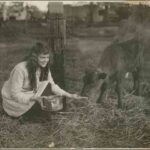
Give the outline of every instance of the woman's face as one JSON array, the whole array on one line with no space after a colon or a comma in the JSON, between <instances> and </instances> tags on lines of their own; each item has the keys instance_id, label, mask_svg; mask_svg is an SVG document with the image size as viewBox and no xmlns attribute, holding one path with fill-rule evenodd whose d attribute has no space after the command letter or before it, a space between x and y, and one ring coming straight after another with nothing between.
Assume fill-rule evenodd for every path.
<instances>
[{"instance_id":1,"label":"woman's face","mask_svg":"<svg viewBox=\"0 0 150 150\"><path fill-rule=\"evenodd\" d=\"M50 55L48 54L39 54L38 57L38 64L39 66L44 68L45 66L46 68L47 63L48 65Z\"/></svg>"}]
</instances>

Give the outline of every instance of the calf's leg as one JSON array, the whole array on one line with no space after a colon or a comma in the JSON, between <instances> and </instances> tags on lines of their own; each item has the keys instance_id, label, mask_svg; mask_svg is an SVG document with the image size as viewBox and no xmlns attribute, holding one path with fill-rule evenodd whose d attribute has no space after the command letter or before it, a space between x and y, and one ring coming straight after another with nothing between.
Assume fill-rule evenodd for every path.
<instances>
[{"instance_id":1,"label":"calf's leg","mask_svg":"<svg viewBox=\"0 0 150 150\"><path fill-rule=\"evenodd\" d=\"M107 86L107 82L103 82L101 87L100 90L100 94L96 102L98 103L102 102L102 100L105 90L106 92Z\"/></svg>"},{"instance_id":2,"label":"calf's leg","mask_svg":"<svg viewBox=\"0 0 150 150\"><path fill-rule=\"evenodd\" d=\"M133 86L133 90L135 90L135 93L133 94L138 95L139 95L140 91L139 93L140 89L140 68L136 68L136 70L132 72L134 85Z\"/></svg>"},{"instance_id":3,"label":"calf's leg","mask_svg":"<svg viewBox=\"0 0 150 150\"><path fill-rule=\"evenodd\" d=\"M86 83L84 83L83 87L80 94L82 96L84 96L86 87L87 87Z\"/></svg>"},{"instance_id":4,"label":"calf's leg","mask_svg":"<svg viewBox=\"0 0 150 150\"><path fill-rule=\"evenodd\" d=\"M117 94L118 102L118 108L122 108L122 104L121 93L121 79L117 79L116 84L116 89L115 89Z\"/></svg>"}]
</instances>

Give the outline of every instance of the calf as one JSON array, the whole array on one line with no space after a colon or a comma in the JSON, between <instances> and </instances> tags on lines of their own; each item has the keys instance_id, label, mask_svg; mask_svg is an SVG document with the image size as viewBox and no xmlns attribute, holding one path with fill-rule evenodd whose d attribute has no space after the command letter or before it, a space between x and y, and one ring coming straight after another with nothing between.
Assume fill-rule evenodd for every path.
<instances>
[{"instance_id":1,"label":"calf","mask_svg":"<svg viewBox=\"0 0 150 150\"><path fill-rule=\"evenodd\" d=\"M84 79L84 85L81 94L83 94L87 86L92 83L96 78L97 83L99 79L103 80L103 81L99 89L100 93L97 99L97 103L101 103L103 95L107 88L109 84L116 82L116 85L115 90L117 94L118 98L118 107L120 108L122 107L121 94L121 83L123 78L127 72L131 72L133 76L133 78L135 94L138 95L139 93L140 75L143 59L143 44L138 39L134 38L133 38L129 40L124 42L115 42L113 43L105 49L102 53L100 61L98 66L97 73L97 75L95 71L88 73L85 74Z\"/></svg>"}]
</instances>

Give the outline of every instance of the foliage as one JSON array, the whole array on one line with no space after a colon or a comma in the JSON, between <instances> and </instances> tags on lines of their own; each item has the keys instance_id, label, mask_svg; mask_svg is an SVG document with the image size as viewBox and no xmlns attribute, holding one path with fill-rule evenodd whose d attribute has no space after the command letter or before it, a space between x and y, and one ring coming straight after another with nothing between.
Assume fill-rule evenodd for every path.
<instances>
[{"instance_id":1,"label":"foliage","mask_svg":"<svg viewBox=\"0 0 150 150\"><path fill-rule=\"evenodd\" d=\"M28 18L29 16L29 20L31 20L35 21L40 20L44 17L44 13L43 12L39 10L39 8L33 5L32 6L28 6L27 8L28 16L29 14Z\"/></svg>"},{"instance_id":2,"label":"foliage","mask_svg":"<svg viewBox=\"0 0 150 150\"><path fill-rule=\"evenodd\" d=\"M116 9L115 11L118 17L117 18L118 21L120 21L124 19L128 19L128 18L131 14L131 9L128 5L126 6L121 6L117 8Z\"/></svg>"},{"instance_id":3,"label":"foliage","mask_svg":"<svg viewBox=\"0 0 150 150\"><path fill-rule=\"evenodd\" d=\"M140 4L136 6L135 6L132 11L132 15L131 15L133 20L134 20L139 23L148 22L150 21L149 17L150 19L150 7L148 5Z\"/></svg>"}]
</instances>

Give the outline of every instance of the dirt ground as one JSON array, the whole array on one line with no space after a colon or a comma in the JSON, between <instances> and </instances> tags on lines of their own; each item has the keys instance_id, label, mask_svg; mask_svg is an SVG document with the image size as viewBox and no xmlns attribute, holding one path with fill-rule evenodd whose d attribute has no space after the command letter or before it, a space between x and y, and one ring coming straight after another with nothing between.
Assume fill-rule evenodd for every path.
<instances>
[{"instance_id":1,"label":"dirt ground","mask_svg":"<svg viewBox=\"0 0 150 150\"><path fill-rule=\"evenodd\" d=\"M116 97L113 91L109 90L104 105L97 105L92 101L75 101L67 99L67 112L63 114L60 113L51 115L51 121L47 121L41 122L41 117L31 122L25 121L23 122L17 119L13 119L5 115L0 106L0 147L11 148L15 147L18 148L46 148L51 146L52 142L54 142L56 147L106 147L110 148L115 147L131 148L146 147L150 147L150 114L148 105L150 101L142 97L137 97L127 93L124 97L124 110L117 109L116 104ZM68 38L65 53L65 61L66 89L71 92L76 92L80 94L83 85L82 78L86 68L95 67L99 60L101 53L110 43L113 39L113 36L117 30L117 27L112 28L93 28L82 30L78 29L73 37ZM37 32L38 36L31 36L31 33L16 34L11 30L9 34L1 35L0 41L0 90L4 82L4 81L8 79L10 72L15 65L23 59L29 48L37 39L39 40L40 34ZM37 29L33 32L36 33Z\"/></svg>"}]
</instances>

